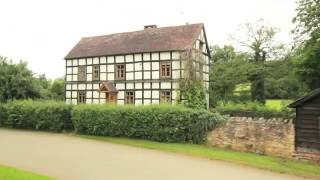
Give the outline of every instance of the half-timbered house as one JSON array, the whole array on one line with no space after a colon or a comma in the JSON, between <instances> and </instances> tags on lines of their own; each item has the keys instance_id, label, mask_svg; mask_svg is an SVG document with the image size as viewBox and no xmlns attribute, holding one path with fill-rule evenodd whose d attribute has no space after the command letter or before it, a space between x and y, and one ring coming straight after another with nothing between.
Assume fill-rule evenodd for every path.
<instances>
[{"instance_id":1,"label":"half-timbered house","mask_svg":"<svg viewBox=\"0 0 320 180\"><path fill-rule=\"evenodd\" d=\"M131 32L120 33L101 36L82 38L68 54L65 58L66 64L66 87L65 98L66 102L74 104L85 103L89 104L93 103L142 104L158 104L164 102L175 103L178 98L179 81L184 75L184 63L187 60L183 59L182 53L192 50L201 54L201 60L194 59L192 63L196 66L195 73L200 74L205 87L208 89L209 83L209 61L210 57L204 25L202 24L188 24L186 25L160 28L155 25L145 26L143 30Z\"/></svg>"}]
</instances>

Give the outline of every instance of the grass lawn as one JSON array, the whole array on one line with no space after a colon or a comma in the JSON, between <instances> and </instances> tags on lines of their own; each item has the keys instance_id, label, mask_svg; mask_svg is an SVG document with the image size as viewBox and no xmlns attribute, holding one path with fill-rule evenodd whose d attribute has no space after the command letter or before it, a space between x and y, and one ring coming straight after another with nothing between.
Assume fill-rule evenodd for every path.
<instances>
[{"instance_id":1,"label":"grass lawn","mask_svg":"<svg viewBox=\"0 0 320 180\"><path fill-rule=\"evenodd\" d=\"M279 158L267 156L259 155L252 153L237 152L233 151L219 149L208 147L204 145L181 144L171 143L163 143L151 141L141 140L122 138L116 138L95 136L79 135L74 135L83 138L98 140L103 141L120 144L138 147L152 149L184 154L217 160L221 160L262 169L270 170L276 172L284 173L301 176L308 177L313 177L320 178L320 166L315 164L291 160L287 160Z\"/></svg>"},{"instance_id":2,"label":"grass lawn","mask_svg":"<svg viewBox=\"0 0 320 180\"><path fill-rule=\"evenodd\" d=\"M54 179L46 176L39 175L31 172L29 172L25 171L10 167L0 165L0 180L52 180Z\"/></svg>"},{"instance_id":3,"label":"grass lawn","mask_svg":"<svg viewBox=\"0 0 320 180\"><path fill-rule=\"evenodd\" d=\"M269 99L267 100L266 101L266 106L271 108L274 109L279 110L283 107L289 105L292 101L293 100L279 99Z\"/></svg>"}]
</instances>

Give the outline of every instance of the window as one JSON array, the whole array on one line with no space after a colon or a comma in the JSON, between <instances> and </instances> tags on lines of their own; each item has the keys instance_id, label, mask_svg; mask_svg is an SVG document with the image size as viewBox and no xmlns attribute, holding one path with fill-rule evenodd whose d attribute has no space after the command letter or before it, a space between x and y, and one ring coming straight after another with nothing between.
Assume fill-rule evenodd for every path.
<instances>
[{"instance_id":1,"label":"window","mask_svg":"<svg viewBox=\"0 0 320 180\"><path fill-rule=\"evenodd\" d=\"M160 77L163 78L170 78L171 76L171 62L165 61L167 62L161 62L160 65Z\"/></svg>"},{"instance_id":2,"label":"window","mask_svg":"<svg viewBox=\"0 0 320 180\"><path fill-rule=\"evenodd\" d=\"M120 64L116 65L116 79L119 80L124 80L125 78L125 65L123 64Z\"/></svg>"},{"instance_id":3,"label":"window","mask_svg":"<svg viewBox=\"0 0 320 180\"><path fill-rule=\"evenodd\" d=\"M93 68L93 78L92 76L93 81L95 81L100 79L100 66L98 65L94 65Z\"/></svg>"},{"instance_id":4,"label":"window","mask_svg":"<svg viewBox=\"0 0 320 180\"><path fill-rule=\"evenodd\" d=\"M125 93L125 104L134 104L134 91L128 91L126 92Z\"/></svg>"},{"instance_id":5,"label":"window","mask_svg":"<svg viewBox=\"0 0 320 180\"><path fill-rule=\"evenodd\" d=\"M202 52L203 51L204 43L205 42L200 41L199 44L199 48Z\"/></svg>"},{"instance_id":6,"label":"window","mask_svg":"<svg viewBox=\"0 0 320 180\"><path fill-rule=\"evenodd\" d=\"M86 101L86 91L78 91L78 104L81 103L85 103Z\"/></svg>"},{"instance_id":7,"label":"window","mask_svg":"<svg viewBox=\"0 0 320 180\"><path fill-rule=\"evenodd\" d=\"M161 91L160 94L160 103L167 103L171 102L171 91L167 90L163 91Z\"/></svg>"},{"instance_id":8,"label":"window","mask_svg":"<svg viewBox=\"0 0 320 180\"><path fill-rule=\"evenodd\" d=\"M86 81L86 66L79 66L78 69L78 81Z\"/></svg>"}]
</instances>

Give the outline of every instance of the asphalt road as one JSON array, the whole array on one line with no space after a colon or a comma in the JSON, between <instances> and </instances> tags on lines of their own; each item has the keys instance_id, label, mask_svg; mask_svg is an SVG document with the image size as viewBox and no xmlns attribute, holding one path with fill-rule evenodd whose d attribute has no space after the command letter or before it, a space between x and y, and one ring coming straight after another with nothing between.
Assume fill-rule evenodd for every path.
<instances>
[{"instance_id":1,"label":"asphalt road","mask_svg":"<svg viewBox=\"0 0 320 180\"><path fill-rule=\"evenodd\" d=\"M63 134L24 131L0 129L0 164L23 169L54 177L63 180L235 180L299 180L303 178L270 172L229 163L182 155L132 147L85 139L80 138Z\"/></svg>"}]
</instances>

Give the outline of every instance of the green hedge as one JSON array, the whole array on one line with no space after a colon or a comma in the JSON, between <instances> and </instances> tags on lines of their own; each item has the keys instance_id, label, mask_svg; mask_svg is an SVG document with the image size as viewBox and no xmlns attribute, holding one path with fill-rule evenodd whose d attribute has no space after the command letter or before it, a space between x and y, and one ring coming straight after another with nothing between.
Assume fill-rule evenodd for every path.
<instances>
[{"instance_id":1,"label":"green hedge","mask_svg":"<svg viewBox=\"0 0 320 180\"><path fill-rule=\"evenodd\" d=\"M194 110L185 108L178 106L163 105L159 106L141 106L137 107L131 106L119 106L97 105L79 105L74 107L72 114L72 119L76 132L83 134L107 136L136 138L152 140L164 142L182 142L201 143L205 141L207 132L213 128L217 123L225 119L223 116L203 110Z\"/></svg>"},{"instance_id":2,"label":"green hedge","mask_svg":"<svg viewBox=\"0 0 320 180\"><path fill-rule=\"evenodd\" d=\"M28 100L26 101L13 101L1 106L0 107L1 112L0 115L0 126L4 127L26 129L41 130L58 131L69 130L73 129L71 118L71 112L72 108L70 105L66 105L64 102L48 101L34 101Z\"/></svg>"},{"instance_id":3,"label":"green hedge","mask_svg":"<svg viewBox=\"0 0 320 180\"><path fill-rule=\"evenodd\" d=\"M281 109L277 109L271 108L259 103L254 102L242 103L235 103L229 102L227 103L222 103L218 104L218 106L213 109L212 108L212 112L217 112L224 115L236 116L245 117L255 117L274 118L293 118L295 117L294 110L287 107L285 107Z\"/></svg>"}]
</instances>

